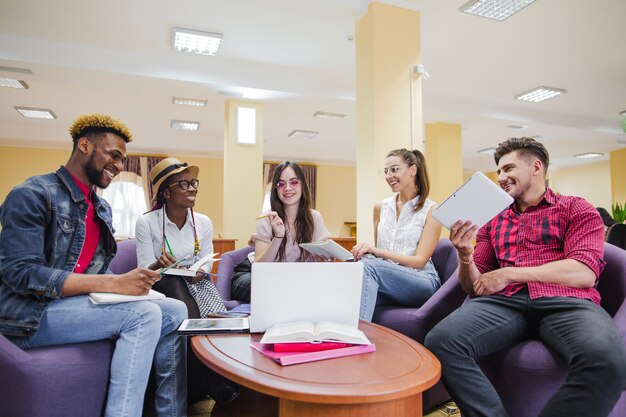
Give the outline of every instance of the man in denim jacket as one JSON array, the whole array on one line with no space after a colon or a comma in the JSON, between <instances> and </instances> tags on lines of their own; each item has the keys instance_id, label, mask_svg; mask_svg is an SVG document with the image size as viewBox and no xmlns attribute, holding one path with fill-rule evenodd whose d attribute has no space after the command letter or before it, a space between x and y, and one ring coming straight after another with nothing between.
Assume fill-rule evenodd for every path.
<instances>
[{"instance_id":1,"label":"man in denim jacket","mask_svg":"<svg viewBox=\"0 0 626 417\"><path fill-rule=\"evenodd\" d=\"M175 332L187 313L185 305L178 300L170 299L99 305L92 304L86 294L93 292L112 292L134 295L146 294L160 276L158 272L139 268L122 275L111 274L108 265L116 251L110 206L95 194L94 185L104 189L123 168L127 144L133 139L126 126L106 115L93 114L79 117L70 129L74 145L68 163L53 173L29 178L10 192L0 209L0 332L21 348L26 348L109 339L117 339L110 369L110 380L105 417L141 416L144 394L153 362L158 380L155 407L158 416L184 416L186 412L186 344Z\"/></svg>"}]
</instances>

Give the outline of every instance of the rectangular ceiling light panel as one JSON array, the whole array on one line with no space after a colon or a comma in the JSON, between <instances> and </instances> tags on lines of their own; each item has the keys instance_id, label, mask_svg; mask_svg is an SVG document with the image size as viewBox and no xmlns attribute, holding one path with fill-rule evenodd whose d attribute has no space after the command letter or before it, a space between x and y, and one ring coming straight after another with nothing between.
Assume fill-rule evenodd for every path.
<instances>
[{"instance_id":1,"label":"rectangular ceiling light panel","mask_svg":"<svg viewBox=\"0 0 626 417\"><path fill-rule=\"evenodd\" d=\"M223 35L218 33L206 32L180 28L173 28L173 48L178 51L214 56L217 54L223 39Z\"/></svg>"},{"instance_id":2,"label":"rectangular ceiling light panel","mask_svg":"<svg viewBox=\"0 0 626 417\"><path fill-rule=\"evenodd\" d=\"M477 153L488 154L494 154L496 150L496 148L492 147L488 147L490 148L486 148L478 150L477 149Z\"/></svg>"},{"instance_id":3,"label":"rectangular ceiling light panel","mask_svg":"<svg viewBox=\"0 0 626 417\"><path fill-rule=\"evenodd\" d=\"M603 156L603 153L593 152L587 152L589 153L577 154L579 155L574 155L575 158L584 159L594 158Z\"/></svg>"},{"instance_id":4,"label":"rectangular ceiling light panel","mask_svg":"<svg viewBox=\"0 0 626 417\"><path fill-rule=\"evenodd\" d=\"M12 88L19 89L28 89L29 87L25 81L15 79L7 78L0 78L0 87Z\"/></svg>"},{"instance_id":5,"label":"rectangular ceiling light panel","mask_svg":"<svg viewBox=\"0 0 626 417\"><path fill-rule=\"evenodd\" d=\"M288 137L294 139L311 139L319 134L320 133L316 131L298 130L294 130L290 133L289 133Z\"/></svg>"},{"instance_id":6,"label":"rectangular ceiling light panel","mask_svg":"<svg viewBox=\"0 0 626 417\"><path fill-rule=\"evenodd\" d=\"M205 107L207 103L207 100L196 99L188 98L177 97L173 97L173 103L179 105L184 105L198 107Z\"/></svg>"},{"instance_id":7,"label":"rectangular ceiling light panel","mask_svg":"<svg viewBox=\"0 0 626 417\"><path fill-rule=\"evenodd\" d=\"M14 107L22 116L30 118L51 119L57 119L56 115L49 109L42 109L26 107Z\"/></svg>"},{"instance_id":8,"label":"rectangular ceiling light panel","mask_svg":"<svg viewBox=\"0 0 626 417\"><path fill-rule=\"evenodd\" d=\"M196 131L199 129L199 122L191 121L176 120L172 120L171 123L171 128L179 130L183 130Z\"/></svg>"},{"instance_id":9,"label":"rectangular ceiling light panel","mask_svg":"<svg viewBox=\"0 0 626 417\"><path fill-rule=\"evenodd\" d=\"M538 103L545 100L564 94L567 90L555 88L541 86L526 92L517 95L514 97L518 100L531 102Z\"/></svg>"},{"instance_id":10,"label":"rectangular ceiling light panel","mask_svg":"<svg viewBox=\"0 0 626 417\"><path fill-rule=\"evenodd\" d=\"M535 1L536 0L470 0L458 9L466 13L475 15L499 21L504 20Z\"/></svg>"},{"instance_id":11,"label":"rectangular ceiling light panel","mask_svg":"<svg viewBox=\"0 0 626 417\"><path fill-rule=\"evenodd\" d=\"M314 113L314 117L320 118L335 119L341 119L346 117L346 114L329 112L319 111L318 111Z\"/></svg>"}]
</instances>

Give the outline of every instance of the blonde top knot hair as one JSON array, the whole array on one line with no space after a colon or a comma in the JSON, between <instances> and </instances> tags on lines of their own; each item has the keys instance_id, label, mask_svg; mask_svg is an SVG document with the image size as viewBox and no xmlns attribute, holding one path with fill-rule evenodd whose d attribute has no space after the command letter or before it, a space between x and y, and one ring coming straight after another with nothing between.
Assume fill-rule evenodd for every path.
<instances>
[{"instance_id":1,"label":"blonde top knot hair","mask_svg":"<svg viewBox=\"0 0 626 417\"><path fill-rule=\"evenodd\" d=\"M69 129L69 133L75 141L89 133L94 132L109 132L117 134L124 139L127 143L133 140L132 134L131 133L127 126L118 120L103 114L93 113L91 114L83 115L77 118Z\"/></svg>"}]
</instances>

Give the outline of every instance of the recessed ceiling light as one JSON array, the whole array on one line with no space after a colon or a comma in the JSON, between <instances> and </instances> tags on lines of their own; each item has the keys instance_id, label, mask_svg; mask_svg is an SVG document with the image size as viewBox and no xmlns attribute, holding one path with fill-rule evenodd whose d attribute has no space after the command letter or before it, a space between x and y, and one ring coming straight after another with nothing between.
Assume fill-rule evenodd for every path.
<instances>
[{"instance_id":1,"label":"recessed ceiling light","mask_svg":"<svg viewBox=\"0 0 626 417\"><path fill-rule=\"evenodd\" d=\"M320 118L335 119L341 119L346 117L346 114L329 112L319 111L318 111L314 113L314 117Z\"/></svg>"},{"instance_id":2,"label":"recessed ceiling light","mask_svg":"<svg viewBox=\"0 0 626 417\"><path fill-rule=\"evenodd\" d=\"M557 96L565 93L567 90L555 88L541 86L514 96L517 100L526 101L537 103Z\"/></svg>"},{"instance_id":3,"label":"recessed ceiling light","mask_svg":"<svg viewBox=\"0 0 626 417\"><path fill-rule=\"evenodd\" d=\"M292 132L288 134L288 137L294 139L311 139L319 134L320 133L316 131L298 130L293 130Z\"/></svg>"},{"instance_id":4,"label":"recessed ceiling light","mask_svg":"<svg viewBox=\"0 0 626 417\"><path fill-rule=\"evenodd\" d=\"M199 107L205 107L207 103L207 100L196 99L188 98L177 97L173 97L173 103L179 105L183 105Z\"/></svg>"},{"instance_id":5,"label":"recessed ceiling light","mask_svg":"<svg viewBox=\"0 0 626 417\"><path fill-rule=\"evenodd\" d=\"M56 115L49 109L42 109L26 107L14 107L22 116L30 118L51 119L57 119Z\"/></svg>"},{"instance_id":6,"label":"recessed ceiling light","mask_svg":"<svg viewBox=\"0 0 626 417\"><path fill-rule=\"evenodd\" d=\"M470 0L458 9L466 13L475 15L499 21L501 21L509 17L535 1L536 0Z\"/></svg>"},{"instance_id":7,"label":"recessed ceiling light","mask_svg":"<svg viewBox=\"0 0 626 417\"><path fill-rule=\"evenodd\" d=\"M0 66L0 71L13 72L26 74L30 74L32 75L33 73L30 69L14 67L4 66Z\"/></svg>"},{"instance_id":8,"label":"recessed ceiling light","mask_svg":"<svg viewBox=\"0 0 626 417\"><path fill-rule=\"evenodd\" d=\"M215 56L219 49L223 39L223 35L218 33L206 32L181 28L173 28L173 48L178 51Z\"/></svg>"},{"instance_id":9,"label":"recessed ceiling light","mask_svg":"<svg viewBox=\"0 0 626 417\"><path fill-rule=\"evenodd\" d=\"M525 129L529 127L526 125L509 125L505 127L507 128L514 129Z\"/></svg>"},{"instance_id":10,"label":"recessed ceiling light","mask_svg":"<svg viewBox=\"0 0 626 417\"><path fill-rule=\"evenodd\" d=\"M199 128L199 122L191 121L176 120L172 120L171 123L171 128L181 130L197 131Z\"/></svg>"},{"instance_id":11,"label":"recessed ceiling light","mask_svg":"<svg viewBox=\"0 0 626 417\"><path fill-rule=\"evenodd\" d=\"M599 157L603 156L603 153L593 152L587 152L589 153L577 154L579 155L574 155L575 158L586 159Z\"/></svg>"},{"instance_id":12,"label":"recessed ceiling light","mask_svg":"<svg viewBox=\"0 0 626 417\"><path fill-rule=\"evenodd\" d=\"M0 87L12 88L19 89L28 89L29 87L25 81L15 79L7 78L0 78Z\"/></svg>"},{"instance_id":13,"label":"recessed ceiling light","mask_svg":"<svg viewBox=\"0 0 626 417\"><path fill-rule=\"evenodd\" d=\"M488 147L490 148L486 148L478 150L477 149L477 153L488 154L494 154L496 150L496 148L492 147Z\"/></svg>"}]
</instances>

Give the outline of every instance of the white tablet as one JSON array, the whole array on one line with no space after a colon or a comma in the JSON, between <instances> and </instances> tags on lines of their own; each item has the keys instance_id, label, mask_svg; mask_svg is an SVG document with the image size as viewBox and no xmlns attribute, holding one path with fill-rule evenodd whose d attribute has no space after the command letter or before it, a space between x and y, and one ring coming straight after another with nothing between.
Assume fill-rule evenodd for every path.
<instances>
[{"instance_id":1,"label":"white tablet","mask_svg":"<svg viewBox=\"0 0 626 417\"><path fill-rule=\"evenodd\" d=\"M202 334L235 333L242 333L249 332L249 323L248 318L244 317L242 318L214 318L188 319L184 320L178 330L179 334L187 335Z\"/></svg>"},{"instance_id":2,"label":"white tablet","mask_svg":"<svg viewBox=\"0 0 626 417\"><path fill-rule=\"evenodd\" d=\"M480 228L507 207L513 202L513 198L487 177L482 172L476 172L443 202L433 210L432 215L435 219L449 230L456 221L461 220L465 221L469 220Z\"/></svg>"}]
</instances>

